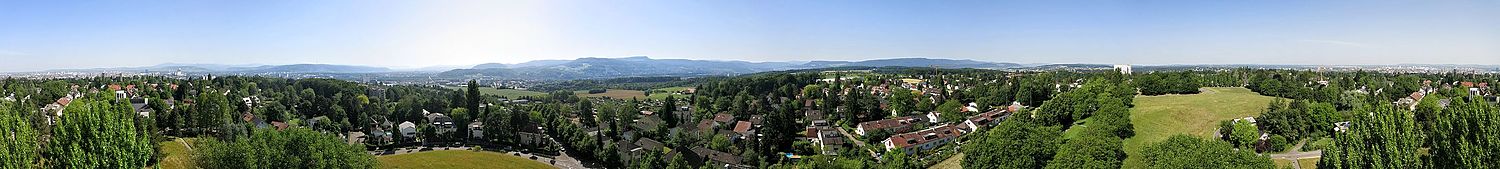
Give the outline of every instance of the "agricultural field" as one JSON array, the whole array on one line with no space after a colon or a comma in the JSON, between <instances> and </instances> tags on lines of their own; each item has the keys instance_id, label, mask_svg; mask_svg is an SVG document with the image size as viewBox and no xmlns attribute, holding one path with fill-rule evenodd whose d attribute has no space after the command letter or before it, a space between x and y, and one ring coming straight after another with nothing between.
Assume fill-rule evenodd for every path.
<instances>
[{"instance_id":1,"label":"agricultural field","mask_svg":"<svg viewBox=\"0 0 1500 169\"><path fill-rule=\"evenodd\" d=\"M499 89L487 87L480 87L479 90L481 94L488 95L492 95L504 97L509 98L518 98L524 96L539 96L546 95L546 93L542 92L524 90L510 89ZM446 87L447 88L455 90L467 90L463 87L450 86Z\"/></svg>"},{"instance_id":2,"label":"agricultural field","mask_svg":"<svg viewBox=\"0 0 1500 169\"><path fill-rule=\"evenodd\" d=\"M1125 161L1123 168L1143 168L1139 153L1147 145L1164 140L1172 135L1181 134L1188 134L1208 138L1212 136L1219 121L1258 115L1267 109L1268 105L1274 98L1260 95L1245 88L1237 87L1228 88L1219 87L1205 88L1202 94L1179 95L1143 96L1137 96L1134 100L1135 107L1131 109L1131 119L1134 126L1136 135L1123 141L1125 151L1132 157Z\"/></svg>"},{"instance_id":3,"label":"agricultural field","mask_svg":"<svg viewBox=\"0 0 1500 169\"><path fill-rule=\"evenodd\" d=\"M646 98L644 91L636 90L612 89L607 89L606 92L602 93L591 94L586 90L575 91L574 93L582 97L607 97L617 99L622 99L639 98L643 99Z\"/></svg>"},{"instance_id":4,"label":"agricultural field","mask_svg":"<svg viewBox=\"0 0 1500 169\"><path fill-rule=\"evenodd\" d=\"M409 168L417 169L436 168L461 169L477 168L525 169L552 169L553 167L547 164L516 156L493 152L483 151L457 150L439 150L432 151L376 157L380 168L390 169Z\"/></svg>"}]
</instances>

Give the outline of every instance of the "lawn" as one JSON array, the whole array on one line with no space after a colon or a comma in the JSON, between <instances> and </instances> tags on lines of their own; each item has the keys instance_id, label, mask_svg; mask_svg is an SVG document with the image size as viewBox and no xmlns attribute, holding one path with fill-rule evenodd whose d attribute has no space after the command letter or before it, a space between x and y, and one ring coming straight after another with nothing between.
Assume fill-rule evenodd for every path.
<instances>
[{"instance_id":1,"label":"lawn","mask_svg":"<svg viewBox=\"0 0 1500 169\"><path fill-rule=\"evenodd\" d=\"M1258 115L1266 109L1273 97L1263 96L1244 88L1235 87L1231 88L1209 88L1203 94L1181 95L1146 96L1137 96L1132 103L1136 106L1131 109L1131 119L1134 126L1136 135L1123 141L1125 151L1131 156L1125 162L1123 168L1145 168L1139 156L1140 152L1146 145L1164 140L1171 136L1179 134L1188 134L1206 138L1211 137L1219 121Z\"/></svg>"},{"instance_id":2,"label":"lawn","mask_svg":"<svg viewBox=\"0 0 1500 169\"><path fill-rule=\"evenodd\" d=\"M933 166L929 167L929 169L962 169L961 162L964 157L964 153L958 153L954 155Z\"/></svg>"},{"instance_id":3,"label":"lawn","mask_svg":"<svg viewBox=\"0 0 1500 169\"><path fill-rule=\"evenodd\" d=\"M481 94L487 95L491 95L500 96L508 98L518 98L524 96L539 96L546 95L546 93L542 92L524 90L508 89L499 89L488 87L480 87L479 90ZM466 90L466 88L464 87L449 86L445 88L456 90Z\"/></svg>"},{"instance_id":4,"label":"lawn","mask_svg":"<svg viewBox=\"0 0 1500 169\"><path fill-rule=\"evenodd\" d=\"M1313 169L1317 168L1316 163L1321 159L1317 158L1304 158L1302 159L1298 159L1298 166L1302 169ZM1293 163L1290 160L1276 159L1272 159L1278 168L1293 168L1289 166Z\"/></svg>"},{"instance_id":5,"label":"lawn","mask_svg":"<svg viewBox=\"0 0 1500 169\"><path fill-rule=\"evenodd\" d=\"M417 152L417 153L382 156L376 157L380 168L439 168L450 169L483 168L526 169L552 169L553 167L547 164L516 156L493 152L484 151L456 150L436 150L438 151Z\"/></svg>"},{"instance_id":6,"label":"lawn","mask_svg":"<svg viewBox=\"0 0 1500 169\"><path fill-rule=\"evenodd\" d=\"M191 139L185 139L179 138L172 141L165 141L157 143L162 146L161 151L166 156L162 158L158 164L162 169L181 169L192 168L191 153L187 146L175 140L181 140L185 142L191 142Z\"/></svg>"},{"instance_id":7,"label":"lawn","mask_svg":"<svg viewBox=\"0 0 1500 169\"><path fill-rule=\"evenodd\" d=\"M617 99L646 98L644 91L636 90L612 89L607 89L605 93L589 94L587 90L575 91L578 96L587 97L607 97ZM664 98L666 96L660 96Z\"/></svg>"}]
</instances>

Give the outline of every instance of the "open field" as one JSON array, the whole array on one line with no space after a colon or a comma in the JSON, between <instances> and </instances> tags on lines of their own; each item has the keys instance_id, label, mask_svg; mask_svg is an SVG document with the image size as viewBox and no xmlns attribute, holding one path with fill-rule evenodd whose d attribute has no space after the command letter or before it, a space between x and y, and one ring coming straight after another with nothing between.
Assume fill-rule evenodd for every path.
<instances>
[{"instance_id":1,"label":"open field","mask_svg":"<svg viewBox=\"0 0 1500 169\"><path fill-rule=\"evenodd\" d=\"M415 153L375 157L379 163L379 168L435 168L456 169L479 168L525 169L550 169L555 168L550 165L516 156L493 152L483 151L457 150L439 150L435 151L419 152Z\"/></svg>"},{"instance_id":2,"label":"open field","mask_svg":"<svg viewBox=\"0 0 1500 169\"><path fill-rule=\"evenodd\" d=\"M159 167L163 169L182 169L193 168L191 158L191 151L182 142L190 142L190 139L177 138L173 140L160 142L158 144L162 146L161 150L166 156L162 158L158 164Z\"/></svg>"},{"instance_id":3,"label":"open field","mask_svg":"<svg viewBox=\"0 0 1500 169\"><path fill-rule=\"evenodd\" d=\"M488 95L493 95L505 97L510 98L518 98L524 96L539 96L546 95L546 93L542 92L524 90L508 89L499 89L487 87L480 87L479 90L481 94ZM463 87L449 86L445 88L457 90L467 90Z\"/></svg>"},{"instance_id":4,"label":"open field","mask_svg":"<svg viewBox=\"0 0 1500 169\"><path fill-rule=\"evenodd\" d=\"M1274 97L1263 96L1244 88L1237 87L1229 88L1207 88L1203 94L1182 95L1138 96L1133 100L1135 107L1131 109L1131 119L1134 126L1136 135L1123 141L1125 151L1131 156L1125 162L1123 168L1144 168L1142 159L1138 158L1141 150L1146 146L1152 143L1158 142L1176 134L1188 134L1207 138L1212 136L1219 121L1258 115L1265 110Z\"/></svg>"},{"instance_id":5,"label":"open field","mask_svg":"<svg viewBox=\"0 0 1500 169\"><path fill-rule=\"evenodd\" d=\"M579 96L586 97L607 97L617 99L643 98L642 99L646 98L645 92L638 90L611 89L608 89L603 93L593 94L589 94L587 90L575 91L574 93ZM666 96L660 96L664 98Z\"/></svg>"}]
</instances>

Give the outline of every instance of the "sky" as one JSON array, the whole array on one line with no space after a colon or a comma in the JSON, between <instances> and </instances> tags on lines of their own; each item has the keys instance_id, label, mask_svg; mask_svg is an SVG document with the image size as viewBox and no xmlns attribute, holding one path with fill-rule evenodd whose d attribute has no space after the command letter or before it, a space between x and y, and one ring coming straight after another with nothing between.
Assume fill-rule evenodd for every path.
<instances>
[{"instance_id":1,"label":"sky","mask_svg":"<svg viewBox=\"0 0 1500 169\"><path fill-rule=\"evenodd\" d=\"M471 65L483 63L517 63L531 60L641 56L694 59L760 61L853 60L911 57L943 58L1022 63L1177 64L1387 64L1410 63L1500 65L1500 1L1486 0L1464 1L1293 1L1271 0L1244 1L1152 0L1110 1L1101 0L1047 1L771 0L742 1L720 0L622 0L618 1L526 0L473 1L459 0L290 0L222 1L218 0L92 1L0 0L0 72L76 68L147 66L165 63L237 64L344 64L410 68L440 65Z\"/></svg>"}]
</instances>

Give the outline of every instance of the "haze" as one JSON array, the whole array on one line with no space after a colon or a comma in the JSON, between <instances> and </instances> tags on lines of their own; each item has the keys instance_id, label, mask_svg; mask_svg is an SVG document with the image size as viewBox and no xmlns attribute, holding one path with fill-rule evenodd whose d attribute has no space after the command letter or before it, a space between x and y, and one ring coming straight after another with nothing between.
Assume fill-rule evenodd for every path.
<instances>
[{"instance_id":1,"label":"haze","mask_svg":"<svg viewBox=\"0 0 1500 169\"><path fill-rule=\"evenodd\" d=\"M22 71L73 68L143 66L165 63L261 64L327 63L411 68L438 65L469 65L494 62L516 63L530 60L636 56L673 58L761 61L817 60L858 60L901 57L947 58L1026 63L1215 64L1500 64L1500 1L1121 1L1047 2L945 1L941 4L918 1L391 1L287 1L0 1L0 71Z\"/></svg>"}]
</instances>

